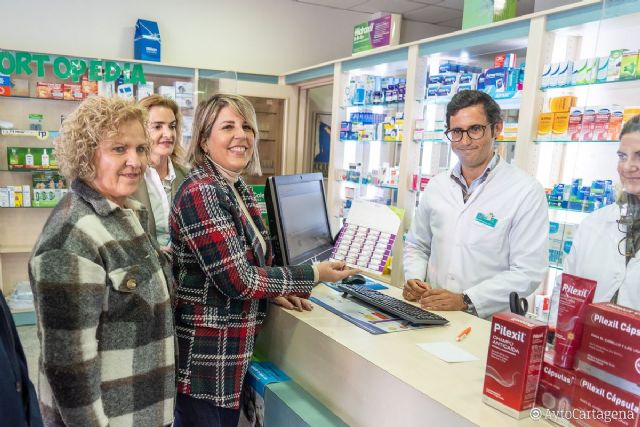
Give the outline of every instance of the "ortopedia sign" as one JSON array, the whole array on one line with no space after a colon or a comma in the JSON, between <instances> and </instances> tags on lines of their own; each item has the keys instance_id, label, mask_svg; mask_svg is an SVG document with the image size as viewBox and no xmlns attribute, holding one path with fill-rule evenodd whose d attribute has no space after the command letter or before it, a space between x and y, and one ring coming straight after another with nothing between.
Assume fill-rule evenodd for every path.
<instances>
[{"instance_id":1,"label":"ortopedia sign","mask_svg":"<svg viewBox=\"0 0 640 427\"><path fill-rule=\"evenodd\" d=\"M45 65L51 63L53 72L56 77L63 80L71 79L75 82L79 82L81 76L87 73L88 80L113 82L123 74L125 83L146 83L142 65L138 63L119 63L114 61L86 60L61 56L55 56L52 62L51 55L24 52L0 51L0 74L15 75L30 75L35 72L38 77L45 77L46 70Z\"/></svg>"}]
</instances>

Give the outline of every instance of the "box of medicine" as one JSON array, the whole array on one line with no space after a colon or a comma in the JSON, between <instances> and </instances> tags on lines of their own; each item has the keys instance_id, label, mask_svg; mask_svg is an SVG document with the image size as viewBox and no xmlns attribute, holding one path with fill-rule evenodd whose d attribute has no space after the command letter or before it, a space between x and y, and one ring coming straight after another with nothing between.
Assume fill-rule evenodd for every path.
<instances>
[{"instance_id":1,"label":"box of medicine","mask_svg":"<svg viewBox=\"0 0 640 427\"><path fill-rule=\"evenodd\" d=\"M594 126L596 111L597 111L595 107L585 107L583 111L580 134L580 140L585 141L589 141L593 140Z\"/></svg>"},{"instance_id":2,"label":"box of medicine","mask_svg":"<svg viewBox=\"0 0 640 427\"><path fill-rule=\"evenodd\" d=\"M621 62L619 78L622 80L636 79L638 56L638 51L628 51L624 52L622 57Z\"/></svg>"},{"instance_id":3,"label":"box of medicine","mask_svg":"<svg viewBox=\"0 0 640 427\"><path fill-rule=\"evenodd\" d=\"M31 199L30 186L28 185L23 185L22 188L22 203L24 207L31 207Z\"/></svg>"},{"instance_id":4,"label":"box of medicine","mask_svg":"<svg viewBox=\"0 0 640 427\"><path fill-rule=\"evenodd\" d=\"M157 22L143 19L138 19L135 26L134 43L134 58L136 59L159 62L161 61L161 38Z\"/></svg>"},{"instance_id":5,"label":"box of medicine","mask_svg":"<svg viewBox=\"0 0 640 427\"><path fill-rule=\"evenodd\" d=\"M549 87L549 81L551 70L552 64L544 64L542 73L541 82L541 88L545 88Z\"/></svg>"},{"instance_id":6,"label":"box of medicine","mask_svg":"<svg viewBox=\"0 0 640 427\"><path fill-rule=\"evenodd\" d=\"M618 140L620 132L622 128L623 122L624 108L615 104L611 109L611 113L609 123L607 140Z\"/></svg>"},{"instance_id":7,"label":"box of medicine","mask_svg":"<svg viewBox=\"0 0 640 427\"><path fill-rule=\"evenodd\" d=\"M72 84L65 83L63 86L63 99L68 100L83 100L82 85L80 84Z\"/></svg>"},{"instance_id":8,"label":"box of medicine","mask_svg":"<svg viewBox=\"0 0 640 427\"><path fill-rule=\"evenodd\" d=\"M63 85L59 83L37 82L36 91L36 96L39 98L64 99Z\"/></svg>"},{"instance_id":9,"label":"box of medicine","mask_svg":"<svg viewBox=\"0 0 640 427\"><path fill-rule=\"evenodd\" d=\"M607 80L608 70L609 58L608 56L598 57L598 65L596 75L596 82L600 82L599 83L608 81Z\"/></svg>"},{"instance_id":10,"label":"box of medicine","mask_svg":"<svg viewBox=\"0 0 640 427\"><path fill-rule=\"evenodd\" d=\"M583 109L580 107L571 107L569 114L569 119L568 128L567 132L569 140L574 141L580 140L581 125L583 113Z\"/></svg>"},{"instance_id":11,"label":"box of medicine","mask_svg":"<svg viewBox=\"0 0 640 427\"><path fill-rule=\"evenodd\" d=\"M593 140L599 141L603 140L607 140L609 133L609 123L611 115L611 108L607 106L602 106L597 109L595 116L593 130Z\"/></svg>"},{"instance_id":12,"label":"box of medicine","mask_svg":"<svg viewBox=\"0 0 640 427\"><path fill-rule=\"evenodd\" d=\"M573 66L573 61L566 61L559 64L559 69L557 75L557 86L561 87L564 86L571 85Z\"/></svg>"},{"instance_id":13,"label":"box of medicine","mask_svg":"<svg viewBox=\"0 0 640 427\"><path fill-rule=\"evenodd\" d=\"M569 112L571 108L576 105L577 97L575 96L562 96L558 97L554 97L549 100L549 108L551 112Z\"/></svg>"},{"instance_id":14,"label":"box of medicine","mask_svg":"<svg viewBox=\"0 0 640 427\"><path fill-rule=\"evenodd\" d=\"M158 89L158 94L165 97L175 100L176 98L176 94L175 87L173 86L159 86Z\"/></svg>"},{"instance_id":15,"label":"box of medicine","mask_svg":"<svg viewBox=\"0 0 640 427\"><path fill-rule=\"evenodd\" d=\"M571 425L567 418L563 417L562 414L571 413L574 387L576 380L576 372L572 370L558 367L553 364L553 352L545 354L536 400L537 405L550 411L551 418L546 419L563 426L567 426Z\"/></svg>"},{"instance_id":16,"label":"box of medicine","mask_svg":"<svg viewBox=\"0 0 640 427\"><path fill-rule=\"evenodd\" d=\"M638 115L640 115L640 107L635 107L629 106L624 108L623 113L623 122L625 123L630 120L633 116Z\"/></svg>"},{"instance_id":17,"label":"box of medicine","mask_svg":"<svg viewBox=\"0 0 640 427\"><path fill-rule=\"evenodd\" d=\"M0 187L0 208L10 207L9 196L10 198L10 192L8 187Z\"/></svg>"},{"instance_id":18,"label":"box of medicine","mask_svg":"<svg viewBox=\"0 0 640 427\"><path fill-rule=\"evenodd\" d=\"M640 347L638 343L640 339L640 311L610 303L598 303L589 305L586 312L582 344L577 354L577 368L581 370L628 391L640 395Z\"/></svg>"},{"instance_id":19,"label":"box of medicine","mask_svg":"<svg viewBox=\"0 0 640 427\"><path fill-rule=\"evenodd\" d=\"M550 113L540 113L538 122L537 139L540 140L549 140L551 136L551 132L553 125L554 113L548 112Z\"/></svg>"},{"instance_id":20,"label":"box of medicine","mask_svg":"<svg viewBox=\"0 0 640 427\"><path fill-rule=\"evenodd\" d=\"M137 100L141 100L145 98L154 94L154 82L148 82L144 83L138 83L137 86Z\"/></svg>"},{"instance_id":21,"label":"box of medicine","mask_svg":"<svg viewBox=\"0 0 640 427\"><path fill-rule=\"evenodd\" d=\"M588 374L583 372L576 372L572 403L573 409L571 413L573 425L581 427L615 427L630 426L637 427L640 408L640 396L628 392Z\"/></svg>"},{"instance_id":22,"label":"box of medicine","mask_svg":"<svg viewBox=\"0 0 640 427\"><path fill-rule=\"evenodd\" d=\"M536 393L540 376L545 346L547 328L546 324L533 319L529 319L513 313L504 312L493 315L483 391L483 402L515 418L525 418L535 403Z\"/></svg>"},{"instance_id":23,"label":"box of medicine","mask_svg":"<svg viewBox=\"0 0 640 427\"><path fill-rule=\"evenodd\" d=\"M553 120L552 131L553 139L560 140L565 140L568 136L568 129L570 113L568 112L554 112L553 115Z\"/></svg>"},{"instance_id":24,"label":"box of medicine","mask_svg":"<svg viewBox=\"0 0 640 427\"><path fill-rule=\"evenodd\" d=\"M550 70L548 82L548 87L557 87L558 83L558 73L560 68L560 64L558 63L553 63Z\"/></svg>"},{"instance_id":25,"label":"box of medicine","mask_svg":"<svg viewBox=\"0 0 640 427\"><path fill-rule=\"evenodd\" d=\"M620 76L622 60L623 56L627 49L617 49L610 52L608 63L607 74L607 81L614 81L619 80Z\"/></svg>"},{"instance_id":26,"label":"box of medicine","mask_svg":"<svg viewBox=\"0 0 640 427\"><path fill-rule=\"evenodd\" d=\"M553 266L562 266L562 247L564 228L564 223L554 221L550 221L549 226L549 264ZM555 198L555 201L559 201L557 197L551 196L551 197Z\"/></svg>"}]
</instances>

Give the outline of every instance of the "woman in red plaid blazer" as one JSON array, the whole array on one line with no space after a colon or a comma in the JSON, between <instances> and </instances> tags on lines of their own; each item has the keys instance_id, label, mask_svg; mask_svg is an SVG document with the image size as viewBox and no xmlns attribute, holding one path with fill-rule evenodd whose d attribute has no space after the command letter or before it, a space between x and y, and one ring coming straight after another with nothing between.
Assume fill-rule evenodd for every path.
<instances>
[{"instance_id":1,"label":"woman in red plaid blazer","mask_svg":"<svg viewBox=\"0 0 640 427\"><path fill-rule=\"evenodd\" d=\"M256 336L265 317L268 299L277 298L281 305L309 309L311 304L304 300L318 281L338 281L356 271L344 268L344 264L325 262L315 266L271 267L272 252L267 231L262 223L260 210L251 191L240 177L241 172L261 174L257 149L258 131L254 109L248 100L240 96L219 94L197 106L188 156L194 167L176 193L170 219L173 271L177 281L175 314L179 351L178 386L174 426L237 426L242 385L253 351Z\"/></svg>"}]
</instances>

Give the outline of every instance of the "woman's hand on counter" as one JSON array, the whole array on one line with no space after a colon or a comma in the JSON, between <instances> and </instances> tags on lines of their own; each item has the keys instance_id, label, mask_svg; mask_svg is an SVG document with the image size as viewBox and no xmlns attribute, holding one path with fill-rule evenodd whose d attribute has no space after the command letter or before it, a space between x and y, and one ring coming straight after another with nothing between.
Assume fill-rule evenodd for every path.
<instances>
[{"instance_id":1,"label":"woman's hand on counter","mask_svg":"<svg viewBox=\"0 0 640 427\"><path fill-rule=\"evenodd\" d=\"M309 311L313 310L314 306L312 302L307 299L295 296L280 296L273 299L274 303L286 309L300 311Z\"/></svg>"}]
</instances>

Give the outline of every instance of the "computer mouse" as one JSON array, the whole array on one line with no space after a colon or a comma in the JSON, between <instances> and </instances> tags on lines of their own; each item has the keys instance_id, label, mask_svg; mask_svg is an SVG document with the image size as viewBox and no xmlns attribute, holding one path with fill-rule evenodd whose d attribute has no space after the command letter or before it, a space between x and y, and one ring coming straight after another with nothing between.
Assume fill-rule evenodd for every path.
<instances>
[{"instance_id":1,"label":"computer mouse","mask_svg":"<svg viewBox=\"0 0 640 427\"><path fill-rule=\"evenodd\" d=\"M347 277L342 280L342 283L348 285L362 285L366 283L366 281L365 277L359 274L355 274Z\"/></svg>"}]
</instances>

